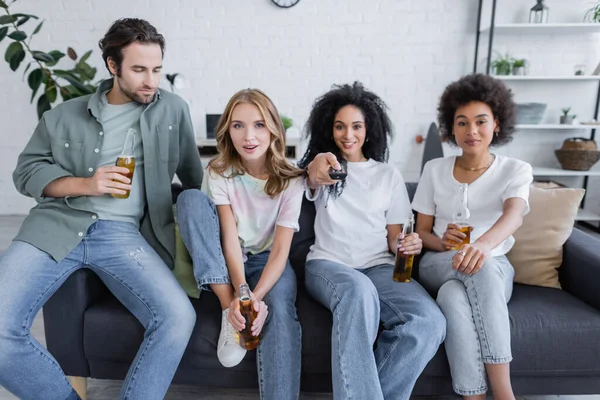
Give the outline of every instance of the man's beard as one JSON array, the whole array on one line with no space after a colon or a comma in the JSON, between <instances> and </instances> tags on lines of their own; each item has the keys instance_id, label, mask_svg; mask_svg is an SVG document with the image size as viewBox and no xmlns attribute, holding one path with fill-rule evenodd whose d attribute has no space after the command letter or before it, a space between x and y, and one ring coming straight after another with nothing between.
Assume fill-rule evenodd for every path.
<instances>
[{"instance_id":1,"label":"man's beard","mask_svg":"<svg viewBox=\"0 0 600 400\"><path fill-rule=\"evenodd\" d=\"M148 104L153 100L154 96L150 96L148 97L142 96L135 92L130 90L121 83L121 78L117 77L117 83L122 93L131 100L143 104Z\"/></svg>"}]
</instances>

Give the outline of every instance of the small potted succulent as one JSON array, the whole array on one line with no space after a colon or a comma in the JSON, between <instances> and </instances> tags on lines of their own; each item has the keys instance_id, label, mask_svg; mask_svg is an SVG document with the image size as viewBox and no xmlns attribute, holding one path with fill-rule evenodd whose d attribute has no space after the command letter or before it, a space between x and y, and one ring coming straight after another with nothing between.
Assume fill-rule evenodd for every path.
<instances>
[{"instance_id":1,"label":"small potted succulent","mask_svg":"<svg viewBox=\"0 0 600 400\"><path fill-rule=\"evenodd\" d=\"M512 65L512 74L515 75L527 75L526 66L527 68L527 60L525 59L515 59Z\"/></svg>"},{"instance_id":2,"label":"small potted succulent","mask_svg":"<svg viewBox=\"0 0 600 400\"><path fill-rule=\"evenodd\" d=\"M576 115L569 114L569 113L571 109L570 107L566 108L561 109L563 113L563 114L560 118L560 124L565 124L569 125L573 124L576 117Z\"/></svg>"}]
</instances>

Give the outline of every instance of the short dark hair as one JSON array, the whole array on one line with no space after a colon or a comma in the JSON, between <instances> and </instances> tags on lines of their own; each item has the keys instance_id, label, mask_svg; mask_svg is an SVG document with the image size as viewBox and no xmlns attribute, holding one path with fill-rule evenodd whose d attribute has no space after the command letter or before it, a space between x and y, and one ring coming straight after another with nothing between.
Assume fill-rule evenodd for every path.
<instances>
[{"instance_id":1,"label":"short dark hair","mask_svg":"<svg viewBox=\"0 0 600 400\"><path fill-rule=\"evenodd\" d=\"M163 36L157 32L156 28L147 21L142 19L132 18L123 18L114 22L105 35L99 42L99 46L102 52L102 56L108 70L108 60L109 56L117 65L117 76L119 76L123 59L122 50L133 42L159 44L163 55L165 50L165 40Z\"/></svg>"},{"instance_id":2,"label":"short dark hair","mask_svg":"<svg viewBox=\"0 0 600 400\"><path fill-rule=\"evenodd\" d=\"M438 124L443 138L451 144L456 145L456 141L453 132L453 127L456 109L474 101L482 102L489 106L499 126L499 132L494 135L490 145L495 146L506 144L512 140L512 136L515 130L516 108L511 90L501 81L488 75L480 74L469 74L447 86L441 97L438 109Z\"/></svg>"}]
</instances>

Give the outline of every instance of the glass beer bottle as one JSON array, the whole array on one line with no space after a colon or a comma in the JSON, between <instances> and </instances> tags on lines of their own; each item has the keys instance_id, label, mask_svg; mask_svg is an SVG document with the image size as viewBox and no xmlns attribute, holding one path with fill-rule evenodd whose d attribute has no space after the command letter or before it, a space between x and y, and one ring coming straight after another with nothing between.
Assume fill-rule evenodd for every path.
<instances>
[{"instance_id":1,"label":"glass beer bottle","mask_svg":"<svg viewBox=\"0 0 600 400\"><path fill-rule=\"evenodd\" d=\"M458 250L465 244L470 244L470 234L473 228L469 221L470 219L470 212L468 208L468 184L461 183L459 187L458 196L455 197L455 201L453 217L453 223L458 225L460 232L464 233L466 236L462 241L452 248L452 250Z\"/></svg>"},{"instance_id":2,"label":"glass beer bottle","mask_svg":"<svg viewBox=\"0 0 600 400\"><path fill-rule=\"evenodd\" d=\"M244 283L239 286L239 292L240 312L246 321L244 329L238 333L238 341L239 345L247 350L254 350L258 345L260 340L259 336L254 336L251 331L251 327L258 313L254 309L251 301L249 285Z\"/></svg>"},{"instance_id":3,"label":"glass beer bottle","mask_svg":"<svg viewBox=\"0 0 600 400\"><path fill-rule=\"evenodd\" d=\"M404 254L403 250L397 249L396 252L396 257L394 271L393 276L393 280L397 282L410 282L414 260L414 254ZM404 224L403 223L402 232L405 237L410 234L414 232L414 218L412 214L410 216Z\"/></svg>"},{"instance_id":4,"label":"glass beer bottle","mask_svg":"<svg viewBox=\"0 0 600 400\"><path fill-rule=\"evenodd\" d=\"M125 175L130 179L130 183L133 182L133 178L135 167L135 159L134 155L135 141L135 130L130 128L127 132L125 140L121 154L117 159L115 165L119 167L125 167L130 171ZM127 199L130 194L130 190L126 190L126 194L112 194L113 197L121 199Z\"/></svg>"}]
</instances>

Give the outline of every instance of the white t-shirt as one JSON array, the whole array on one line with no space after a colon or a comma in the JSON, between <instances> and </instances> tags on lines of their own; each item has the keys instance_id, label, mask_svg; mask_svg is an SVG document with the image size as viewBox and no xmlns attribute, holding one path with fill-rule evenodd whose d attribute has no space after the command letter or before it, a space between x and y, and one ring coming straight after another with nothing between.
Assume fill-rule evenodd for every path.
<instances>
[{"instance_id":1,"label":"white t-shirt","mask_svg":"<svg viewBox=\"0 0 600 400\"><path fill-rule=\"evenodd\" d=\"M299 218L305 185L303 178L296 178L290 181L287 188L274 198L270 198L263 189L267 181L255 178L248 174L240 175L230 178L226 178L207 168L206 189L208 197L217 205L230 205L234 215L237 227L238 235L245 262L247 253L257 254L271 249L276 225L299 230ZM225 171L225 176L229 176L232 171Z\"/></svg>"},{"instance_id":2,"label":"white t-shirt","mask_svg":"<svg viewBox=\"0 0 600 400\"><path fill-rule=\"evenodd\" d=\"M477 179L467 186L467 206L470 212L469 222L473 227L471 234L471 244L475 241L492 227L502 215L504 202L510 198L523 198L527 204L524 214L529 213L529 188L533 179L531 165L523 161L507 157L496 155L492 165ZM456 200L459 195L459 183L454 177L453 172L456 156L430 160L425 166L412 203L413 209L422 214L434 216L433 234L441 238L449 223L453 223L453 215L458 202ZM504 255L511 249L514 243L514 238L510 236L492 251L492 256Z\"/></svg>"},{"instance_id":3,"label":"white t-shirt","mask_svg":"<svg viewBox=\"0 0 600 400\"><path fill-rule=\"evenodd\" d=\"M315 243L310 249L307 260L324 259L340 263L353 268L365 268L388 263L394 264L394 255L389 251L386 225L404 223L412 212L405 184L401 174L391 165L371 160L364 162L349 162L345 188L338 198L329 197L327 187L320 187L312 197L307 188L307 199L315 201L316 217L314 226L315 232Z\"/></svg>"}]
</instances>

